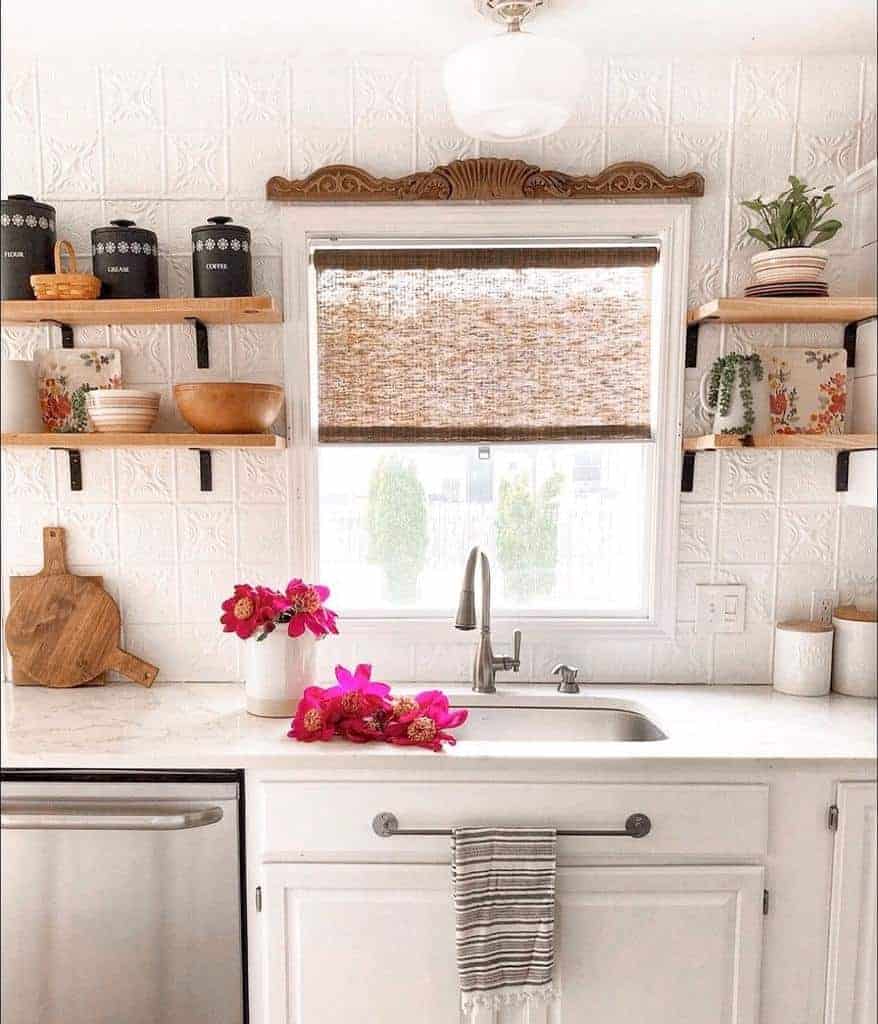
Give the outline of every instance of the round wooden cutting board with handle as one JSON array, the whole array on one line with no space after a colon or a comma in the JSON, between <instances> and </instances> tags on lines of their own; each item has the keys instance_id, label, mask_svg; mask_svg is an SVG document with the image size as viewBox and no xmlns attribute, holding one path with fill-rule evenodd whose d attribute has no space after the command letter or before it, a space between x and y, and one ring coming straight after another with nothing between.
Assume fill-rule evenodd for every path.
<instances>
[{"instance_id":1,"label":"round wooden cutting board with handle","mask_svg":"<svg viewBox=\"0 0 878 1024\"><path fill-rule=\"evenodd\" d=\"M156 667L124 651L119 647L121 620L117 605L105 590L87 578L68 574L66 567L63 530L59 527L46 527L43 532L44 564L42 571L28 580L28 585L13 603L6 622L6 644L15 661L31 679L50 687L72 687L91 681L107 670L114 670L142 685L150 686L159 672Z\"/></svg>"}]
</instances>

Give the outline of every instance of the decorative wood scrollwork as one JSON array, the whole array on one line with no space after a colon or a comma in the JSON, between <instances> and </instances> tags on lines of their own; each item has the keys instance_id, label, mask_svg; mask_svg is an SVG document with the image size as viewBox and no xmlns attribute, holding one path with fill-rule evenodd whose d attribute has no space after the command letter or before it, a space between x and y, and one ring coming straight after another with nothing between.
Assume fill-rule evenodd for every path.
<instances>
[{"instance_id":1,"label":"decorative wood scrollwork","mask_svg":"<svg viewBox=\"0 0 878 1024\"><path fill-rule=\"evenodd\" d=\"M654 198L701 197L704 192L704 179L697 171L670 177L650 164L639 162L619 162L594 175L571 175L560 171L544 170L526 161L489 157L454 160L431 171L418 172L397 178L376 177L361 168L342 164L328 165L299 180L275 176L268 181L266 191L268 200L297 203L316 202L473 201L566 200L601 198Z\"/></svg>"}]
</instances>

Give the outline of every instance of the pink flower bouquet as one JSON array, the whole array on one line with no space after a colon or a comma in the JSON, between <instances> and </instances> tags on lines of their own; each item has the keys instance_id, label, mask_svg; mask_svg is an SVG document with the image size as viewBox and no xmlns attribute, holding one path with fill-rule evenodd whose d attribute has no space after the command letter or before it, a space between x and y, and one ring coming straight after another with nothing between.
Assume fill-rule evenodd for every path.
<instances>
[{"instance_id":1,"label":"pink flower bouquet","mask_svg":"<svg viewBox=\"0 0 878 1024\"><path fill-rule=\"evenodd\" d=\"M440 752L444 743L455 744L455 737L448 731L463 724L469 715L466 709L451 709L446 695L439 690L426 691L416 695L393 698L388 684L371 680L372 665L360 664L353 673L339 664L335 670L337 685L329 688L308 687L299 703L288 736L302 742L327 741L338 735L354 743L383 742L401 746L416 746Z\"/></svg>"},{"instance_id":2,"label":"pink flower bouquet","mask_svg":"<svg viewBox=\"0 0 878 1024\"><path fill-rule=\"evenodd\" d=\"M318 639L329 634L337 634L336 614L324 605L330 594L329 588L319 584L306 584L300 578L291 579L283 593L267 587L237 584L231 597L222 603L222 614L220 620L224 632L233 632L243 640L257 633L257 640L263 640L279 625L287 624L288 635L294 638L302 636L307 630Z\"/></svg>"}]
</instances>

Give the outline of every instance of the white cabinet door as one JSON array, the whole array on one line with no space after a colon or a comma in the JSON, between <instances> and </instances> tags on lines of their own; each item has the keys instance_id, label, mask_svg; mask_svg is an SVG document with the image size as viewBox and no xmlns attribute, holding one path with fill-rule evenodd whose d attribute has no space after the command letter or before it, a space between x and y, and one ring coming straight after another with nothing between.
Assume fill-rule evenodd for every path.
<instances>
[{"instance_id":1,"label":"white cabinet door","mask_svg":"<svg viewBox=\"0 0 878 1024\"><path fill-rule=\"evenodd\" d=\"M876 845L878 838L876 827L876 804L878 789L874 783L842 783L837 787L838 827L834 850L827 983L826 1024L874 1024L878 1011L876 995Z\"/></svg>"},{"instance_id":2,"label":"white cabinet door","mask_svg":"<svg viewBox=\"0 0 878 1024\"><path fill-rule=\"evenodd\" d=\"M559 869L556 957L562 1004L543 1014L504 1010L498 1018L482 1014L466 1024L655 1024L757 1024L759 968L762 944L762 869L757 867L575 868ZM273 865L264 867L267 1020L272 1024L448 1024L459 1020L450 873L447 866L407 865Z\"/></svg>"}]
</instances>

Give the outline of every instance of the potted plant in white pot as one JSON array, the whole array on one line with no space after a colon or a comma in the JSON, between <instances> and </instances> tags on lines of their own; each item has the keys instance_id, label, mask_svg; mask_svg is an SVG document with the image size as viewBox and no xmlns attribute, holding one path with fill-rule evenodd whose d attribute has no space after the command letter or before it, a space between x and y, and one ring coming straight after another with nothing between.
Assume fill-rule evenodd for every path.
<instances>
[{"instance_id":1,"label":"potted plant in white pot","mask_svg":"<svg viewBox=\"0 0 878 1024\"><path fill-rule=\"evenodd\" d=\"M827 186L821 190L811 187L795 176L789 176L790 187L768 203L760 196L742 202L743 207L759 215L760 225L747 228L747 234L765 247L767 251L755 254L750 260L758 285L775 285L793 283L819 282L825 269L829 254L818 246L833 238L843 226L838 219L826 219L836 205L831 195L833 186Z\"/></svg>"}]
</instances>

